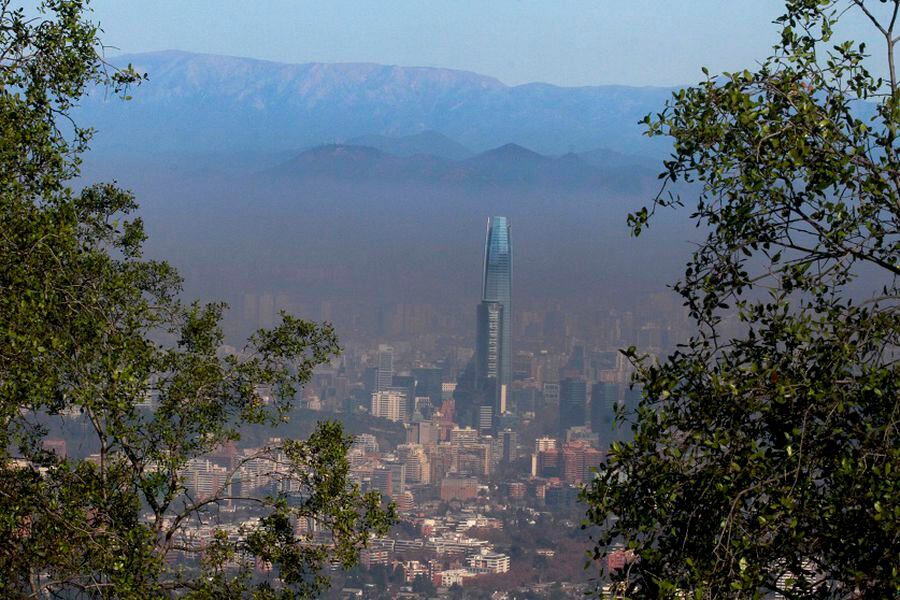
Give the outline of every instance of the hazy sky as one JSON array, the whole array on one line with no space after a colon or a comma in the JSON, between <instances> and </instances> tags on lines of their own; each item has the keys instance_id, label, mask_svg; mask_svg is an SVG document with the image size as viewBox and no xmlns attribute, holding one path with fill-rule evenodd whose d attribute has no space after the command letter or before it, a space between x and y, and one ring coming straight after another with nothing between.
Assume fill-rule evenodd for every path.
<instances>
[{"instance_id":1,"label":"hazy sky","mask_svg":"<svg viewBox=\"0 0 900 600\"><path fill-rule=\"evenodd\" d=\"M610 84L668 85L696 82L703 64L716 71L749 67L766 54L775 40L776 28L771 22L783 8L783 0L229 0L93 0L96 17L105 31L105 42L127 52L173 49L254 57L285 62L364 62L457 68L492 75L509 84L540 81L564 85ZM848 33L859 38L862 25L858 19L847 26Z\"/></svg>"}]
</instances>

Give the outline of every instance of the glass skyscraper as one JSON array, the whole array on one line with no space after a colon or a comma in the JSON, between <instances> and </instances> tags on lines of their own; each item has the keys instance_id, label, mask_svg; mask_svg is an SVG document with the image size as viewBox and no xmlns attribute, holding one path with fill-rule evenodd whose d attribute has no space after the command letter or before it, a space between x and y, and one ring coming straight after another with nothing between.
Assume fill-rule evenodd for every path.
<instances>
[{"instance_id":1,"label":"glass skyscraper","mask_svg":"<svg viewBox=\"0 0 900 600\"><path fill-rule=\"evenodd\" d=\"M481 377L494 379L497 398L494 414L498 415L504 412L507 388L511 381L511 314L512 262L510 228L506 217L495 216L488 219L485 245L482 302L479 308L477 347L482 351L478 353L484 364L477 365L477 371Z\"/></svg>"},{"instance_id":2,"label":"glass skyscraper","mask_svg":"<svg viewBox=\"0 0 900 600\"><path fill-rule=\"evenodd\" d=\"M572 427L584 426L586 421L587 389L586 382L580 378L567 378L560 381L559 400L559 422L560 438L565 439L565 431Z\"/></svg>"}]
</instances>

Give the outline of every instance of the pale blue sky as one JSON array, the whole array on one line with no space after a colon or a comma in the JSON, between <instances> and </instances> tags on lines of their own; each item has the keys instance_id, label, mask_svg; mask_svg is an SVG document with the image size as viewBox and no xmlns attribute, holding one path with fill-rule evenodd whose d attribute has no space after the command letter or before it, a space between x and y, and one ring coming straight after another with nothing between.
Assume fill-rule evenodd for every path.
<instances>
[{"instance_id":1,"label":"pale blue sky","mask_svg":"<svg viewBox=\"0 0 900 600\"><path fill-rule=\"evenodd\" d=\"M251 0L93 0L95 16L105 31L104 41L127 52L173 49L244 56L287 62L363 62L456 68L492 75L511 85L538 80L562 85L622 84L637 85L670 85L690 83L699 79L702 64L716 71L749 67L767 54L778 32L771 22L784 7L781 0ZM849 20L845 32L858 39L865 29L860 19Z\"/></svg>"}]
</instances>

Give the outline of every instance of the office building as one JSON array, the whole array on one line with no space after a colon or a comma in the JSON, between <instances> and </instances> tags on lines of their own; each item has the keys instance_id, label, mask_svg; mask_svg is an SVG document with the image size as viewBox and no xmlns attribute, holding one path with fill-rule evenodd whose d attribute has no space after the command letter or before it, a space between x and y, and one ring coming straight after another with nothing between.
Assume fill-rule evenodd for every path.
<instances>
[{"instance_id":1,"label":"office building","mask_svg":"<svg viewBox=\"0 0 900 600\"><path fill-rule=\"evenodd\" d=\"M583 442L565 444L562 451L562 462L560 473L567 483L580 483L589 482L593 477L594 470L602 464L603 458L603 453Z\"/></svg>"},{"instance_id":2,"label":"office building","mask_svg":"<svg viewBox=\"0 0 900 600\"><path fill-rule=\"evenodd\" d=\"M416 383L414 377L407 375L393 375L391 386L387 389L401 391L407 399L405 407L406 411L402 419L406 422L410 421L414 413L416 406L416 395L415 391L416 387Z\"/></svg>"},{"instance_id":3,"label":"office building","mask_svg":"<svg viewBox=\"0 0 900 600\"><path fill-rule=\"evenodd\" d=\"M468 500L477 497L478 489L478 479L464 477L452 476L446 478L441 481L439 495L440 499L444 501L457 500Z\"/></svg>"},{"instance_id":4,"label":"office building","mask_svg":"<svg viewBox=\"0 0 900 600\"><path fill-rule=\"evenodd\" d=\"M477 430L468 427L462 428L456 427L451 430L449 439L451 444L455 446L472 446L479 443L479 435Z\"/></svg>"},{"instance_id":5,"label":"office building","mask_svg":"<svg viewBox=\"0 0 900 600\"><path fill-rule=\"evenodd\" d=\"M415 379L416 390L415 392L417 397L427 396L430 399L432 407L439 407L443 400L443 394L442 390L443 382L443 370L435 367L417 367L412 369L412 374Z\"/></svg>"},{"instance_id":6,"label":"office building","mask_svg":"<svg viewBox=\"0 0 900 600\"><path fill-rule=\"evenodd\" d=\"M378 348L375 378L375 392L385 390L393 385L394 370L393 361L393 347L387 345L381 344Z\"/></svg>"},{"instance_id":7,"label":"office building","mask_svg":"<svg viewBox=\"0 0 900 600\"><path fill-rule=\"evenodd\" d=\"M559 395L559 427L561 439L565 439L565 431L571 427L579 427L584 426L586 419L587 397L587 386L585 380L578 378L566 378L560 382Z\"/></svg>"},{"instance_id":8,"label":"office building","mask_svg":"<svg viewBox=\"0 0 900 600\"><path fill-rule=\"evenodd\" d=\"M516 461L518 457L518 437L517 432L509 429L507 429L501 432L502 448L502 461L506 463L511 463Z\"/></svg>"},{"instance_id":9,"label":"office building","mask_svg":"<svg viewBox=\"0 0 900 600\"><path fill-rule=\"evenodd\" d=\"M371 416L384 418L397 422L405 422L407 419L407 413L408 395L405 390L397 388L387 388L387 389L373 393L371 403Z\"/></svg>"},{"instance_id":10,"label":"office building","mask_svg":"<svg viewBox=\"0 0 900 600\"><path fill-rule=\"evenodd\" d=\"M556 439L551 437L540 437L535 440L535 453L537 453L553 449L556 449L557 445Z\"/></svg>"},{"instance_id":11,"label":"office building","mask_svg":"<svg viewBox=\"0 0 900 600\"><path fill-rule=\"evenodd\" d=\"M505 554L490 552L484 549L481 553L468 557L469 566L472 571L478 573L490 573L494 574L507 573L510 568L510 557Z\"/></svg>"},{"instance_id":12,"label":"office building","mask_svg":"<svg viewBox=\"0 0 900 600\"><path fill-rule=\"evenodd\" d=\"M475 366L476 370L476 379L480 387L485 387L489 380L497 383L500 379L502 360L501 351L502 347L503 321L503 304L499 302L483 301L478 305L476 316L477 329Z\"/></svg>"},{"instance_id":13,"label":"office building","mask_svg":"<svg viewBox=\"0 0 900 600\"><path fill-rule=\"evenodd\" d=\"M590 415L590 426L593 431L598 433L610 431L615 415L615 409L618 399L618 386L610 383L599 382L592 385L591 392Z\"/></svg>"},{"instance_id":14,"label":"office building","mask_svg":"<svg viewBox=\"0 0 900 600\"><path fill-rule=\"evenodd\" d=\"M506 217L493 216L488 219L484 254L482 300L478 307L476 325L475 385L479 392L479 405L491 407L490 415L493 422L491 428L495 428L497 417L506 412L506 400L512 372L511 323L512 261L510 228ZM477 414L480 429L488 412L479 410Z\"/></svg>"}]
</instances>

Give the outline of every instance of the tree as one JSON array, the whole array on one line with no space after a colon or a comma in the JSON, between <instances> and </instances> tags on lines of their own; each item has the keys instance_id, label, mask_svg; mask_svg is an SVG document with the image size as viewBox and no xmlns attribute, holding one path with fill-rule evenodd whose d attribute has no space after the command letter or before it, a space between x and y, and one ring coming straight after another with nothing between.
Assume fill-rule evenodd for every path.
<instances>
[{"instance_id":1,"label":"tree","mask_svg":"<svg viewBox=\"0 0 900 600\"><path fill-rule=\"evenodd\" d=\"M459 583L453 583L448 589L451 598L455 600L461 600L464 596L464 590Z\"/></svg>"},{"instance_id":2,"label":"tree","mask_svg":"<svg viewBox=\"0 0 900 600\"><path fill-rule=\"evenodd\" d=\"M426 574L417 574L412 582L412 590L426 597L433 597L437 592L436 588L431 579Z\"/></svg>"},{"instance_id":3,"label":"tree","mask_svg":"<svg viewBox=\"0 0 900 600\"><path fill-rule=\"evenodd\" d=\"M583 496L595 534L593 558L601 563L621 543L637 556L625 567L602 575L622 583L628 597L749 598L777 592L788 598L885 598L900 595L900 452L897 435L900 401L898 378L900 215L900 165L896 141L900 106L894 62L899 1L788 0L773 55L755 70L711 76L697 86L676 92L661 114L645 119L649 134L672 136L675 150L665 166L663 189L651 205L628 218L635 235L643 234L658 209L684 206L674 183L692 185L698 196L694 218L704 235L675 288L697 324L697 335L659 363L629 349L644 396L631 421L634 441L612 444L609 458ZM873 75L866 45L834 39L835 26L848 10L864 16L883 43L884 79Z\"/></svg>"},{"instance_id":4,"label":"tree","mask_svg":"<svg viewBox=\"0 0 900 600\"><path fill-rule=\"evenodd\" d=\"M351 441L336 423L321 423L308 440L288 440L243 457L213 488L194 498L184 480L185 467L224 444L238 440L242 425L281 423L313 369L340 352L333 328L282 315L280 326L255 333L241 352L222 353L222 304L181 303L179 275L167 263L142 259L143 230L133 195L108 183L73 191L72 183L92 132L71 121L71 108L96 85L124 96L142 77L131 69L115 70L104 63L97 31L83 0L43 0L35 17L0 0L0 595L7 598L69 597L144 598L179 596L203 598L238 597L251 592L261 598L313 597L328 585L322 569L330 563L352 566L372 532L385 532L393 518L392 509L383 507L377 493L363 495L350 479L346 453ZM94 456L67 458L43 448L49 426L63 414L76 416L88 431ZM252 463L272 482L270 496L239 492L244 467ZM229 528L215 526L219 508L225 504L259 518ZM254 564L272 565L271 575L255 573ZM322 534L297 533L312 523ZM213 535L199 541L198 524ZM149 397L156 410L141 408Z\"/></svg>"}]
</instances>

